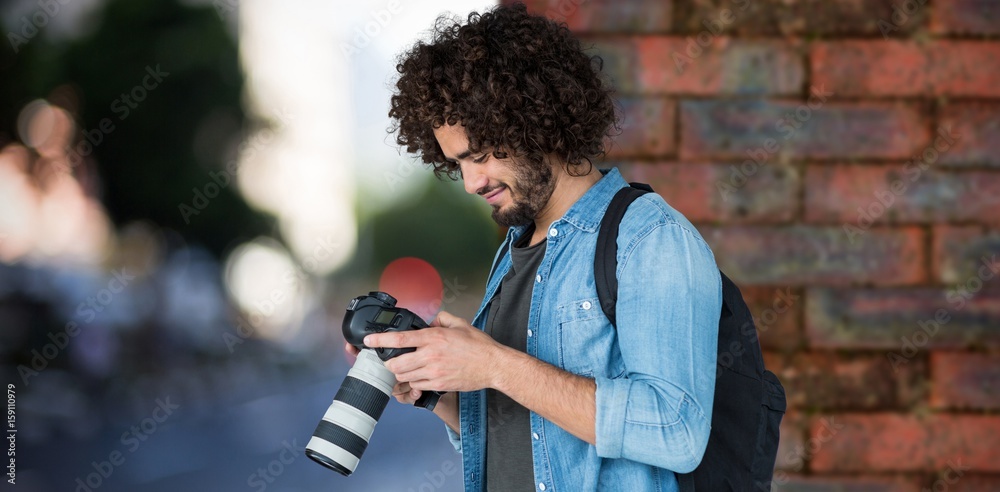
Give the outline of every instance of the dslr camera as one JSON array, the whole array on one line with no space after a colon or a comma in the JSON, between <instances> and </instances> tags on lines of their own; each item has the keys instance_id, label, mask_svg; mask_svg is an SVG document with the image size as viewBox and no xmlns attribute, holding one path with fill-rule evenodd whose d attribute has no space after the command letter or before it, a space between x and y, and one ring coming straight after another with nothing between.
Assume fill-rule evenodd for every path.
<instances>
[{"instance_id":1,"label":"dslr camera","mask_svg":"<svg viewBox=\"0 0 1000 492\"><path fill-rule=\"evenodd\" d=\"M378 421L391 396L393 388L397 382L394 374L384 367L383 362L400 355L414 351L414 348L367 348L362 341L367 334L416 330L428 327L423 319L407 309L395 307L397 300L385 292L371 292L367 295L357 297L350 301L343 323L343 334L348 342L361 350L355 363L348 373L306 447L305 454L318 463L348 477L356 468ZM442 393L425 390L414 405L432 411Z\"/></svg>"}]
</instances>

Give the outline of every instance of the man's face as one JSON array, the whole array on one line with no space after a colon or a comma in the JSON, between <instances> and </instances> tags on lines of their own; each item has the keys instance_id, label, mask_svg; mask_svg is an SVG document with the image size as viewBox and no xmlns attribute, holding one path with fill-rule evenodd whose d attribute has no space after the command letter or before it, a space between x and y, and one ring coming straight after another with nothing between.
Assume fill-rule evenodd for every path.
<instances>
[{"instance_id":1,"label":"man's face","mask_svg":"<svg viewBox=\"0 0 1000 492\"><path fill-rule=\"evenodd\" d=\"M500 226L507 227L527 224L533 221L548 202L555 187L552 170L549 165L534 166L518 163L512 158L498 159L492 155L492 149L476 154L469 152L469 144L467 135L462 125L446 125L434 130L437 141L448 160L459 163L465 188L468 193L482 195L493 208L492 217Z\"/></svg>"}]
</instances>

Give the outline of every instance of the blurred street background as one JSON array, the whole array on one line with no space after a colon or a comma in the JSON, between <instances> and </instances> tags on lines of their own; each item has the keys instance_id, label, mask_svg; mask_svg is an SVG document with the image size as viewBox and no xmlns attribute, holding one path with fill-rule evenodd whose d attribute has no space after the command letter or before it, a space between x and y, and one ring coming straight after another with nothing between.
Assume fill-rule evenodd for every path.
<instances>
[{"instance_id":1,"label":"blurred street background","mask_svg":"<svg viewBox=\"0 0 1000 492\"><path fill-rule=\"evenodd\" d=\"M502 236L484 203L466 195L460 183L443 182L395 145L386 114L397 54L422 37L441 12L463 17L492 3L456 0L378 0L355 2L248 0L17 0L0 4L0 354L8 397L15 411L16 482L0 488L25 491L461 491L461 463L436 416L391 401L355 474L347 479L312 462L301 453L353 361L344 353L341 320L349 299L382 288L428 319L441 309L470 319L478 306L490 262ZM532 0L529 9L565 23L604 59L604 71L615 87L623 126L602 166L618 165L628 180L648 182L702 231L722 269L740 285L753 311L768 365L784 383L789 401L773 490L821 492L841 491L1000 491L1000 63L1000 0Z\"/></svg>"},{"instance_id":2,"label":"blurred street background","mask_svg":"<svg viewBox=\"0 0 1000 492\"><path fill-rule=\"evenodd\" d=\"M0 350L4 363L4 384L13 384L16 398L16 487L25 491L184 490L461 490L460 463L438 419L426 411L391 402L356 473L347 479L312 462L301 453L353 361L344 354L341 321L349 299L383 287L427 319L443 308L469 318L478 305L486 272L500 236L485 207L468 198L459 184L439 182L408 155L401 155L386 132L389 91L397 54L430 27L438 14L449 11L463 16L478 5L465 2L217 2L43 1L6 2L0 11L6 40L0 60Z\"/></svg>"}]
</instances>

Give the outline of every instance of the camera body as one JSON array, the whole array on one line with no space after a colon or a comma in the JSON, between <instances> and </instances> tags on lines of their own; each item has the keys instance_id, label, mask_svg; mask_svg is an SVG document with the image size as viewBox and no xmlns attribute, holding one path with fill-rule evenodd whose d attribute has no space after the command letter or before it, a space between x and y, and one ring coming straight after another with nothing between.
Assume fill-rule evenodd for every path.
<instances>
[{"instance_id":1,"label":"camera body","mask_svg":"<svg viewBox=\"0 0 1000 492\"><path fill-rule=\"evenodd\" d=\"M378 421L388 402L397 381L394 374L384 367L384 361L415 350L415 348L371 348L364 345L364 337L370 334L416 330L428 327L423 319L407 309L396 307L396 299L386 293L377 291L351 299L341 328L348 342L360 349L356 362L344 379L333 401L314 432L306 448L305 454L318 463L345 476L350 475L356 468ZM424 390L414 405L432 410L443 393Z\"/></svg>"},{"instance_id":2,"label":"camera body","mask_svg":"<svg viewBox=\"0 0 1000 492\"><path fill-rule=\"evenodd\" d=\"M363 341L366 335L377 333L409 331L428 327L422 318L407 309L395 307L397 300L385 292L375 291L367 295L355 297L349 303L342 327L344 336L347 341L358 349L367 348ZM373 348L381 360L385 361L402 354L412 352L415 348Z\"/></svg>"}]
</instances>

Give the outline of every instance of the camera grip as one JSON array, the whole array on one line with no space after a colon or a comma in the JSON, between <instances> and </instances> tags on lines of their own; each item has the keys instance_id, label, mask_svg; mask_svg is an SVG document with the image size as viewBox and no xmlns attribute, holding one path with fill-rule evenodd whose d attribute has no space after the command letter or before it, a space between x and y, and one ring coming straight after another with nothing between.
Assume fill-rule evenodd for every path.
<instances>
[{"instance_id":1,"label":"camera grip","mask_svg":"<svg viewBox=\"0 0 1000 492\"><path fill-rule=\"evenodd\" d=\"M443 392L433 391L423 391L421 395L414 404L414 406L424 408L432 411L443 394Z\"/></svg>"}]
</instances>

